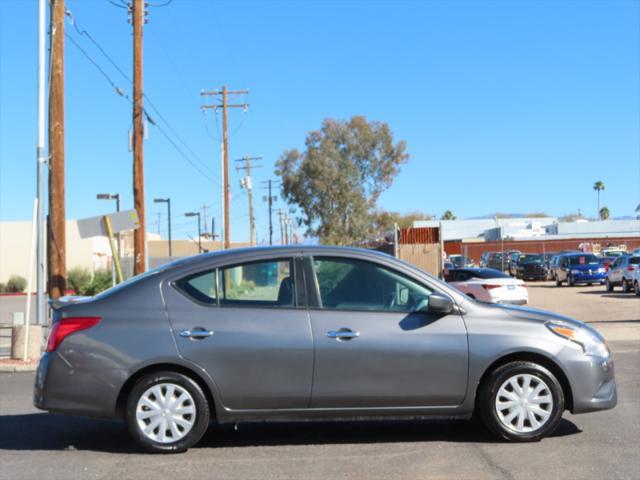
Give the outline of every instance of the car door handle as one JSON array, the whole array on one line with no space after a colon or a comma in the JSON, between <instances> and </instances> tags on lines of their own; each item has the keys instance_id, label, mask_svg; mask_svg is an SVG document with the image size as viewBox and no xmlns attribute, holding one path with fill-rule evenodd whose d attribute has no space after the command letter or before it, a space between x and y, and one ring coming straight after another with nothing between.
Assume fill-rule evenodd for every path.
<instances>
[{"instance_id":1,"label":"car door handle","mask_svg":"<svg viewBox=\"0 0 640 480\"><path fill-rule=\"evenodd\" d=\"M359 336L359 332L355 332L346 328L342 328L338 330L331 330L326 333L328 338L333 338L339 340L350 340Z\"/></svg>"},{"instance_id":2,"label":"car door handle","mask_svg":"<svg viewBox=\"0 0 640 480\"><path fill-rule=\"evenodd\" d=\"M188 330L184 330L180 331L179 335L184 338L189 338L200 339L212 336L214 332L210 330L200 329Z\"/></svg>"}]
</instances>

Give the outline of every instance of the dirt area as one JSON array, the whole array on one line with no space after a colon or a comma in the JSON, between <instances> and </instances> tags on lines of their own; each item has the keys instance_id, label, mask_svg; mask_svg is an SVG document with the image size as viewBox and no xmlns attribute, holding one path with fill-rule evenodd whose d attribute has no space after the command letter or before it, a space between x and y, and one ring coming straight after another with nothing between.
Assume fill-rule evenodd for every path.
<instances>
[{"instance_id":1,"label":"dirt area","mask_svg":"<svg viewBox=\"0 0 640 480\"><path fill-rule=\"evenodd\" d=\"M630 294L624 294L619 287L613 292L606 292L605 287L600 285L596 286L556 287L553 282L527 282L529 293L529 306L551 311L593 324L599 330L603 333L608 340L640 340L640 297Z\"/></svg>"}]
</instances>

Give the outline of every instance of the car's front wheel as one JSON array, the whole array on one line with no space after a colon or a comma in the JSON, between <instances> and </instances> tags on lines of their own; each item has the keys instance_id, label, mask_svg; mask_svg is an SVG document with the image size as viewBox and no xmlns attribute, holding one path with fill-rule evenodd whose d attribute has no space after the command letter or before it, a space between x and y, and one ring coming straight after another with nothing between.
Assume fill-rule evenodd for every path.
<instances>
[{"instance_id":1,"label":"car's front wheel","mask_svg":"<svg viewBox=\"0 0 640 480\"><path fill-rule=\"evenodd\" d=\"M564 396L562 388L555 376L546 368L532 362L516 361L502 366L493 371L480 388L478 400L479 413L485 425L495 434L509 441L522 442L537 441L553 432L561 420L564 409Z\"/></svg>"},{"instance_id":2,"label":"car's front wheel","mask_svg":"<svg viewBox=\"0 0 640 480\"><path fill-rule=\"evenodd\" d=\"M184 452L199 441L208 427L210 416L210 411L207 399L199 385L190 378L177 372L162 371L152 373L141 378L133 387L128 397L126 408L126 419L130 433L136 442L150 452Z\"/></svg>"},{"instance_id":3,"label":"car's front wheel","mask_svg":"<svg viewBox=\"0 0 640 480\"><path fill-rule=\"evenodd\" d=\"M636 281L634 283L634 291L636 296L640 296L640 282Z\"/></svg>"}]
</instances>

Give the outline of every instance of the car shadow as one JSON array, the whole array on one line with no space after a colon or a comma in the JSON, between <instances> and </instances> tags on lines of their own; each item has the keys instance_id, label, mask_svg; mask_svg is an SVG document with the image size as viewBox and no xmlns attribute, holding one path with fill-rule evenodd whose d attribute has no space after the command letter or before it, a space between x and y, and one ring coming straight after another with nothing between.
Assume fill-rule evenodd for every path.
<instances>
[{"instance_id":1,"label":"car shadow","mask_svg":"<svg viewBox=\"0 0 640 480\"><path fill-rule=\"evenodd\" d=\"M628 293L624 293L620 292L620 293L601 291L581 291L577 293L588 295L599 295L605 298L616 298L635 299L640 298L632 292Z\"/></svg>"},{"instance_id":2,"label":"car shadow","mask_svg":"<svg viewBox=\"0 0 640 480\"><path fill-rule=\"evenodd\" d=\"M250 423L237 425L212 425L195 448L270 446L326 444L355 444L440 441L449 442L501 443L483 428L468 420L460 419L430 419L426 420L374 421L339 421L331 422L321 421L290 423ZM115 420L102 420L79 417L35 413L31 414L0 416L0 450L31 451L96 451L110 453L145 453L131 439L123 422ZM582 432L574 423L563 418L552 437L574 436Z\"/></svg>"}]
</instances>

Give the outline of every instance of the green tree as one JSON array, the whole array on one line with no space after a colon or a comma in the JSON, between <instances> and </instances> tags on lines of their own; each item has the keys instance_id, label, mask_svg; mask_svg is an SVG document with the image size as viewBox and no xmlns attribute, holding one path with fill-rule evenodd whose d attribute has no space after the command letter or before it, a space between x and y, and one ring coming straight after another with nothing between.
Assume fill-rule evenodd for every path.
<instances>
[{"instance_id":1,"label":"green tree","mask_svg":"<svg viewBox=\"0 0 640 480\"><path fill-rule=\"evenodd\" d=\"M432 220L434 219L433 215L418 211L403 214L396 212L380 210L372 213L372 219L371 232L382 232L392 230L394 225L397 224L399 228L404 228L411 227L414 221L425 220Z\"/></svg>"},{"instance_id":2,"label":"green tree","mask_svg":"<svg viewBox=\"0 0 640 480\"><path fill-rule=\"evenodd\" d=\"M604 206L603 207L599 209L599 216L601 220L607 220L610 216L610 212L608 208L609 207Z\"/></svg>"},{"instance_id":3,"label":"green tree","mask_svg":"<svg viewBox=\"0 0 640 480\"><path fill-rule=\"evenodd\" d=\"M322 243L342 245L362 240L369 232L379 195L391 185L401 166L408 158L404 141L394 142L393 135L387 124L375 121L368 122L364 116L354 116L349 121L324 119L320 130L308 132L304 151L286 150L276 162L276 174L281 177L283 197L291 204L297 206L300 214L298 224L306 226L308 235L318 236Z\"/></svg>"},{"instance_id":4,"label":"green tree","mask_svg":"<svg viewBox=\"0 0 640 480\"><path fill-rule=\"evenodd\" d=\"M24 292L27 286L27 280L23 277L19 275L12 275L7 282L6 287L6 291L12 293L19 293Z\"/></svg>"},{"instance_id":5,"label":"green tree","mask_svg":"<svg viewBox=\"0 0 640 480\"><path fill-rule=\"evenodd\" d=\"M605 190L605 186L604 182L600 181L596 181L593 186L593 189L596 190L597 194L597 211L600 212L600 192L604 190Z\"/></svg>"},{"instance_id":6,"label":"green tree","mask_svg":"<svg viewBox=\"0 0 640 480\"><path fill-rule=\"evenodd\" d=\"M443 214L440 219L443 220L456 220L457 217L456 216L451 210L446 210Z\"/></svg>"}]
</instances>

